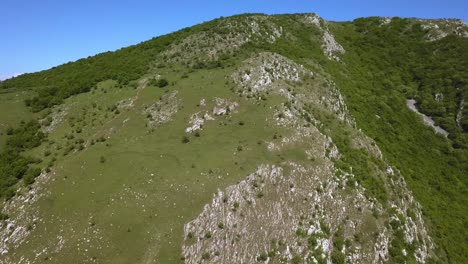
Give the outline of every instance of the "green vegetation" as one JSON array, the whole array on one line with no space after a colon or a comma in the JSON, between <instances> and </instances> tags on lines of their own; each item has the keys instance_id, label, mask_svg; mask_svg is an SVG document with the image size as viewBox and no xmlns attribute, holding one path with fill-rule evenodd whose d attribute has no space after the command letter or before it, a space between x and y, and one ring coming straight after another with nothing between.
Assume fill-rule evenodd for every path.
<instances>
[{"instance_id":1,"label":"green vegetation","mask_svg":"<svg viewBox=\"0 0 468 264\"><path fill-rule=\"evenodd\" d=\"M352 23L335 24L333 28L338 40L345 48L347 52L343 59L348 67L328 62L327 67L346 97L347 103L359 126L376 141L386 158L399 169L422 206L423 212L431 228L441 262L459 263L467 259L463 248L465 237L458 231L463 230L468 221L466 216L467 204L468 147L463 143L467 135L466 132L456 131L448 126L449 122L453 128L454 120L441 125L451 133L449 141L437 135L429 128L421 124L420 118L406 109L405 100L407 96L428 97L423 94L435 93L434 86L428 85L441 76L451 80L444 89L451 90L446 97L447 103L453 104L456 100L448 99L451 95L456 96L457 91L452 85L465 83L466 70L462 73L462 69L467 61L466 54L450 48L452 44L459 46L461 50L466 50L467 38L452 37L428 43L423 38L424 32L419 25L412 20L394 18L389 25L382 26L379 18L357 19ZM427 75L415 74L415 69L431 68L440 73ZM433 65L434 59L428 60L424 53L438 54L443 53ZM441 114L441 118L451 118L454 114ZM424 112L431 108L420 105Z\"/></svg>"},{"instance_id":2,"label":"green vegetation","mask_svg":"<svg viewBox=\"0 0 468 264\"><path fill-rule=\"evenodd\" d=\"M0 197L7 199L14 195L21 180L27 185L33 183L43 168L55 167L57 178L50 186L51 197L39 202L38 207L60 217L37 227L37 234L58 233L64 222L79 227L84 224L76 219L76 214L96 217L97 225L112 243L104 241L108 247L89 253L119 264L123 261L137 262L153 248L158 248L158 260L172 262L179 253L182 225L194 216L219 188L235 183L261 162L277 163L286 158L269 153L262 142L281 140L283 131L274 131L265 121L276 100L273 96L262 95L259 103L234 96L226 79L235 69L239 62L253 54L266 50L281 54L314 71L330 77L338 86L358 126L375 141L389 163L399 170L420 203L441 263L461 263L467 259L465 250L468 203L468 110L466 106L459 125L456 118L461 100L468 101L468 39L451 36L430 43L425 40L425 31L417 20L394 18L390 24L383 24L380 18L358 19L352 22L327 24L346 51L340 62L330 61L323 54L321 47L321 32L313 25L305 25L298 15L281 15L268 18L294 38L282 37L273 43L258 40L243 45L241 50L212 61L199 60L188 63L169 62L159 54L192 34L200 32L211 34L222 30L215 27L217 20L160 37L114 52L108 52L43 71L0 82L1 112L15 109L10 116L0 116L2 134L0 161ZM385 204L390 195L376 171L383 169L383 162L366 151L352 147L353 140L360 136L316 106L306 106L305 120L312 122L311 114L322 123L321 131L332 138L343 158L334 162L341 171L353 173L368 195ZM206 122L201 133L197 130L193 136L184 133L188 119L201 98L235 98L241 105L239 112L229 117L219 117L219 122ZM177 88L183 107L160 129L150 130L141 112L167 92ZM406 98L415 98L420 109L450 133L448 140L420 123L419 117L406 108ZM46 138L38 121L17 123L12 119L41 118L43 126L50 126L60 103L70 108L65 120ZM413 260L402 255L403 247L410 255L412 248L405 244L398 225L392 222L396 235L390 245L391 261L398 263ZM347 242L341 237L335 237L332 255L332 263L345 263L341 250ZM28 257L43 242L39 235L17 250ZM6 92L25 92L19 96L35 115L10 102ZM315 249L319 235L307 235L304 229L298 228L295 235L306 240L311 251ZM135 99L132 111L120 108L118 103L128 98ZM149 80L149 85L165 89L136 89L137 81ZM77 257L75 249L65 249L61 261ZM322 221L321 228L325 235L330 235L330 228ZM266 261L271 253L259 253L258 261ZM255 191L257 199L269 199L262 191ZM121 254L129 240L134 241L127 252ZM227 176L216 178L220 167ZM206 251L201 258L207 260L213 256ZM235 202L231 210L239 212L239 203ZM319 262L324 261L317 250L314 254ZM68 233L71 243L80 241ZM218 223L218 229L227 229L223 223ZM208 232L203 237L210 240L212 234ZM243 20L241 15L229 19ZM6 219L8 215L0 214L0 219ZM255 182L253 188L258 188L261 183ZM302 261L296 255L293 261ZM287 101L284 106L292 108ZM141 217L134 217L136 211Z\"/></svg>"},{"instance_id":3,"label":"green vegetation","mask_svg":"<svg viewBox=\"0 0 468 264\"><path fill-rule=\"evenodd\" d=\"M318 70L317 64L321 65L334 80L344 95L349 109L363 131L374 139L386 158L399 169L423 207L423 212L432 230L432 235L436 242L438 255L443 256L441 262L459 263L467 259L463 248L465 238L460 232L468 223L467 212L468 156L467 133L465 126L468 115L464 114L461 122L462 128L456 126L456 113L461 97L466 101L468 56L464 50L468 49L468 39L451 35L440 40L427 42L425 38L427 31L423 30L420 23L412 19L393 18L389 25L384 25L381 18L362 18L351 22L327 23L337 40L346 49L346 54L342 56L343 64L328 60L323 55L319 45L310 36L318 33L315 27L303 27L294 15L281 15L274 18L289 32L294 32L295 40L293 49L287 39L280 39L276 44L258 46L254 44L249 46L250 50L258 51L267 49L276 52L307 66L312 70ZM382 201L386 200L386 192L379 178L372 174L374 168L383 165L362 151L350 148L350 136L334 124L328 124L328 131L344 157L338 164L342 169L353 167L353 172L358 176L357 180L374 196ZM423 112L434 117L437 124L450 132L449 141L437 135L429 128L424 126L416 115L408 111L405 100L409 97L415 98ZM435 106L436 93L443 93L444 99Z\"/></svg>"},{"instance_id":4,"label":"green vegetation","mask_svg":"<svg viewBox=\"0 0 468 264\"><path fill-rule=\"evenodd\" d=\"M161 79L152 79L150 83L150 85L159 87L160 88L166 87L169 84L167 80L163 78L159 78Z\"/></svg>"},{"instance_id":5,"label":"green vegetation","mask_svg":"<svg viewBox=\"0 0 468 264\"><path fill-rule=\"evenodd\" d=\"M20 154L27 150L31 149L40 145L45 137L45 136L40 130L40 124L36 121L30 121L28 122L22 122L18 128L14 129L8 129L8 137L4 151L0 155L0 197L8 199L14 196L17 187L16 183L24 177L25 184L30 184L34 182L34 178L40 174L41 170L30 166L31 164L38 163L38 160L30 157L26 157Z\"/></svg>"},{"instance_id":6,"label":"green vegetation","mask_svg":"<svg viewBox=\"0 0 468 264\"><path fill-rule=\"evenodd\" d=\"M183 104L171 121L151 131L146 125L145 107L158 101L172 85L165 89L155 89L150 86L136 90L130 85L118 88L115 81L98 82L97 89L65 99L63 105L52 108L52 113L64 113L64 118L48 135L48 141L33 149L26 151L25 155L45 159L38 166L44 167L55 158L50 181L47 186L52 196L46 199L40 199L37 205L44 213L61 217L44 219L44 224L34 226L32 235L28 236L28 243L14 251L26 258L34 257L34 249L45 245L40 237L52 237L63 228L62 223L73 224L80 234L65 230L64 235L70 243L54 258L60 263L72 258L85 263L91 254L99 261L116 263L127 262L138 262L143 255L158 248L157 260L164 263L179 263L183 224L195 215L219 188L223 188L243 179L247 172L254 170L259 162L274 163L277 158L256 145L258 140L269 140L272 134L265 121L270 112L258 111L264 106L257 106L233 94L225 83L225 75L231 72L232 68L211 70L200 70L189 74L188 78L179 81L176 88L179 92L177 97ZM201 138L184 132L188 124L188 119L196 110L201 98L207 98L207 104L215 97L225 98L241 105L236 114L217 117L217 121L209 121L204 124ZM119 115L109 115L110 110L122 100L137 97L131 110L122 108ZM86 255L77 254L76 247L70 247L84 237L90 237L90 249ZM178 68L165 67L154 71L170 80L177 79ZM241 141L245 149L233 159L232 154ZM77 139L84 139L85 150L78 152ZM84 231L90 229L103 230L98 237ZM66 156L62 155L67 146L75 146ZM181 144L183 135L191 139L189 144ZM93 217L95 225L90 228L88 216ZM144 199L135 196L136 192L148 197ZM248 124L256 125L238 126L241 120ZM52 152L49 156L43 157L46 150ZM220 171L229 174L218 178ZM76 127L81 127L81 133L76 133ZM106 162L100 163L100 156L105 158ZM273 101L267 103L266 107L273 106ZM210 258L214 258L214 252L210 252ZM48 243L57 243L53 238ZM85 216L77 218L75 213ZM234 165L234 161L243 166ZM239 212L243 206L239 204Z\"/></svg>"}]
</instances>

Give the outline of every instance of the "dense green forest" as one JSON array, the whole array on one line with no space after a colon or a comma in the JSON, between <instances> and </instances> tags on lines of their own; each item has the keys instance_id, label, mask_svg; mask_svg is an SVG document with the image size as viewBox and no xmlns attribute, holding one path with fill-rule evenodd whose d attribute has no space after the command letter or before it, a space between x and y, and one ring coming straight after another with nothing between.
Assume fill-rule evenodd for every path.
<instances>
[{"instance_id":1,"label":"dense green forest","mask_svg":"<svg viewBox=\"0 0 468 264\"><path fill-rule=\"evenodd\" d=\"M430 43L424 37L427 31L422 28L419 21L412 19L393 18L390 24L384 25L379 17L357 19L353 22L327 23L347 52L342 57L342 62L329 61L321 55L321 49L309 38L299 36L307 36L308 28L304 28L296 18L287 16L276 17L280 23L297 37L293 49L287 41L280 41L272 45L254 45L253 50L269 49L312 67L316 67L309 64L311 58L319 62L333 78L344 93L348 105L359 126L376 141L390 162L400 170L423 207L423 212L430 223L440 259L435 261L442 263L462 263L467 257L465 247L466 234L462 232L468 224L466 212L468 211L468 135L465 125L462 129L456 125L456 114L461 97L466 96L468 80L468 54L462 51L468 50L468 39L452 35ZM448 141L422 125L414 126L412 122L416 119L406 108L406 98L415 98L422 112L434 117L436 122L450 133ZM368 177L359 179L364 186L379 197L385 196L375 179ZM366 173L371 159L356 154L354 159L346 162ZM438 103L435 99L435 95L442 92L445 98ZM463 114L462 124L466 124L468 116ZM349 150L342 143L340 151Z\"/></svg>"},{"instance_id":2,"label":"dense green forest","mask_svg":"<svg viewBox=\"0 0 468 264\"><path fill-rule=\"evenodd\" d=\"M468 39L454 36L450 36L434 42L427 42L424 38L425 31L421 27L419 23L409 19L394 18L390 24L382 26L379 18L357 19L353 24L343 23L334 27L338 41L346 47L347 53L344 59L346 68L330 64L330 69L345 94L354 116L366 133L374 138L391 163L400 170L423 207L423 212L429 221L442 263L462 263L466 258L466 235L463 231L468 223L466 215L467 210L468 158L467 131L457 127L455 117L460 96L466 96L468 77L466 69L468 58L463 50L468 50ZM405 97L416 97L422 111L431 116L450 133L448 141L424 127L412 125L411 114L406 110ZM437 92L443 92L445 100L437 103L434 99ZM465 115L463 123L467 120Z\"/></svg>"}]
</instances>

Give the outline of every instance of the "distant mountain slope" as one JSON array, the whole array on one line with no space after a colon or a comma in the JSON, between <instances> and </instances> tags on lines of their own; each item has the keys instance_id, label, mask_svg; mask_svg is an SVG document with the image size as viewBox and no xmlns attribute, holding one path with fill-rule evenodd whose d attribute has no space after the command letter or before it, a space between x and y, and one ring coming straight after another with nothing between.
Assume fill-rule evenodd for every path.
<instances>
[{"instance_id":1,"label":"distant mountain slope","mask_svg":"<svg viewBox=\"0 0 468 264\"><path fill-rule=\"evenodd\" d=\"M62 263L72 260L77 263L251 263L462 263L466 258L468 147L468 108L464 107L468 94L468 26L459 20L430 20L374 17L357 19L351 22L328 22L313 14L274 15L249 14L218 19L116 51L104 53L37 73L27 74L0 82L0 99L6 102L19 97L26 104L8 103L8 111L24 118L25 122L0 113L0 195L4 200L0 238L0 263ZM416 107L449 133L447 138L437 133L405 105L408 98L416 100Z\"/></svg>"}]
</instances>

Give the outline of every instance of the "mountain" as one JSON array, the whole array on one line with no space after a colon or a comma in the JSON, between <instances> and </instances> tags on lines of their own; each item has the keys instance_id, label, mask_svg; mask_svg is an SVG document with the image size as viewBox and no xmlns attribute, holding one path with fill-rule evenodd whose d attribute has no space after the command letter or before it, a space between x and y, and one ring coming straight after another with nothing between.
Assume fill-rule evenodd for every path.
<instances>
[{"instance_id":1,"label":"mountain","mask_svg":"<svg viewBox=\"0 0 468 264\"><path fill-rule=\"evenodd\" d=\"M315 14L266 15L247 14L213 20L113 52L108 52L40 72L23 75L0 82L0 194L3 200L0 234L0 263L380 263L462 263L467 259L466 250L468 150L468 108L464 108L468 93L468 26L458 19L434 20L372 17L346 22L326 21Z\"/></svg>"}]
</instances>

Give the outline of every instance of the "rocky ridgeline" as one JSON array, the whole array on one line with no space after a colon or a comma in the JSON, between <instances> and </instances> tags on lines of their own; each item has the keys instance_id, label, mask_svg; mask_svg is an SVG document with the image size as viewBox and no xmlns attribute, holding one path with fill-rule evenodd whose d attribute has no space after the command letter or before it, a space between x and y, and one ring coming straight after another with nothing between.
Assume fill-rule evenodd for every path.
<instances>
[{"instance_id":1,"label":"rocky ridgeline","mask_svg":"<svg viewBox=\"0 0 468 264\"><path fill-rule=\"evenodd\" d=\"M305 106L319 106L332 112L341 120L354 125L354 120L349 116L343 96L341 95L333 82L283 56L273 53L265 52L259 54L252 58L245 61L230 77L238 87L237 94L255 99L274 94L279 95L286 98L289 102L284 112L280 117L285 115L289 116L291 111L304 111Z\"/></svg>"},{"instance_id":2,"label":"rocky ridgeline","mask_svg":"<svg viewBox=\"0 0 468 264\"><path fill-rule=\"evenodd\" d=\"M195 62L218 61L222 55L230 55L241 48L245 44L251 42L264 42L273 43L283 35L283 28L275 24L270 17L263 15L253 15L249 16L218 20L217 25L210 30L196 33L189 36L178 43L171 45L169 49L163 52L161 56L166 62L180 62L193 65Z\"/></svg>"},{"instance_id":3,"label":"rocky ridgeline","mask_svg":"<svg viewBox=\"0 0 468 264\"><path fill-rule=\"evenodd\" d=\"M311 24L316 26L322 33L322 43L323 41L322 48L325 56L326 56L330 59L338 61L340 60L339 55L345 53L344 48L336 41L334 36L329 30L326 25L327 22L318 16L313 14L309 15L305 15L303 19L305 23Z\"/></svg>"},{"instance_id":4,"label":"rocky ridgeline","mask_svg":"<svg viewBox=\"0 0 468 264\"><path fill-rule=\"evenodd\" d=\"M278 25L276 21L273 17L264 15L253 15L249 16L241 16L228 19L218 19L216 26L209 30L196 33L189 36L179 42L171 45L170 48L161 53L160 56L165 62L178 62L194 66L198 62L216 61L220 59L225 55L232 55L244 45L249 43L258 44L265 43L272 44L277 42L281 38L285 38L293 40L295 37L290 33L285 32L282 26ZM345 53L344 48L339 44L323 19L316 15L308 14L303 16L301 22L305 25L313 25L317 27L322 35L322 49L325 56L329 59L339 61L339 56Z\"/></svg>"},{"instance_id":5,"label":"rocky ridgeline","mask_svg":"<svg viewBox=\"0 0 468 264\"><path fill-rule=\"evenodd\" d=\"M458 36L468 38L468 26L462 20L454 19L440 19L435 20L418 20L422 23L421 28L427 31L426 36L427 41L435 41L443 38L451 34L454 34Z\"/></svg>"},{"instance_id":6,"label":"rocky ridgeline","mask_svg":"<svg viewBox=\"0 0 468 264\"><path fill-rule=\"evenodd\" d=\"M418 263L424 263L434 246L427 233L419 204L415 201L402 176L385 162L377 146L357 129L347 110L342 97L332 84L307 71L302 67L279 55L266 53L249 60L231 76L239 88L238 95L249 95L254 101L259 93L283 95L289 102L276 108L269 121L278 126L291 129L289 133L266 144L269 151L279 154L291 150L302 150L309 161L304 163L287 159L278 164L260 164L255 172L248 175L246 179L215 194L211 202L206 205L199 216L185 225L183 253L186 263L253 263L257 261L272 263L285 263L293 260L299 263L328 263L339 258L351 263L383 263L389 259L392 243L400 241L404 245L399 254L412 254ZM383 180L384 187L389 193L389 200L382 204L374 197L369 197L365 189L355 179L355 175L338 169L333 162L343 157L330 137L321 132L321 123L310 109L312 104L334 115L336 119L355 130L358 135L352 142L353 147L366 150L373 156L381 160L383 165L377 168L374 176ZM311 81L303 76L316 76Z\"/></svg>"},{"instance_id":7,"label":"rocky ridgeline","mask_svg":"<svg viewBox=\"0 0 468 264\"><path fill-rule=\"evenodd\" d=\"M459 19L415 19L415 22L419 23L422 29L426 31L425 38L428 41L436 41L441 39L451 34L467 38L468 36L468 25L463 21ZM392 22L392 18L388 17L382 17L381 20L382 25L387 25Z\"/></svg>"}]
</instances>

